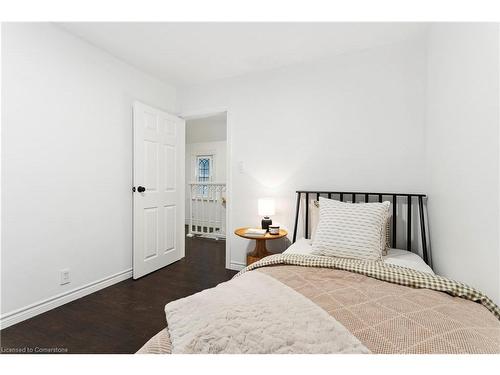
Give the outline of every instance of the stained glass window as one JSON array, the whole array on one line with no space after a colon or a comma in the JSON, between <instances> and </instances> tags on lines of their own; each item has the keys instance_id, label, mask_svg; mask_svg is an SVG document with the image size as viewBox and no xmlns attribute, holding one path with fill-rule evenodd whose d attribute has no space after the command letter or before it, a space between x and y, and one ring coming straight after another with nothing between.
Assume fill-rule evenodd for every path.
<instances>
[{"instance_id":1,"label":"stained glass window","mask_svg":"<svg viewBox=\"0 0 500 375\"><path fill-rule=\"evenodd\" d=\"M212 179L212 171L213 167L212 162L212 155L207 155L203 156L197 156L197 182L203 183L206 182L210 182ZM208 193L208 185L200 185L198 188L198 194L203 197L206 197Z\"/></svg>"},{"instance_id":2,"label":"stained glass window","mask_svg":"<svg viewBox=\"0 0 500 375\"><path fill-rule=\"evenodd\" d=\"M206 157L199 157L198 160L198 182L208 182L210 179L210 159Z\"/></svg>"}]
</instances>

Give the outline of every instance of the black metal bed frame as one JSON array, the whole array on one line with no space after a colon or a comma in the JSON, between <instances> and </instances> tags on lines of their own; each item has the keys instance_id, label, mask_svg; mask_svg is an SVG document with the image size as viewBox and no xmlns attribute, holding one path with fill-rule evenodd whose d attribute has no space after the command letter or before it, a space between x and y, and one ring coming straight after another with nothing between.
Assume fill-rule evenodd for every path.
<instances>
[{"instance_id":1,"label":"black metal bed frame","mask_svg":"<svg viewBox=\"0 0 500 375\"><path fill-rule=\"evenodd\" d=\"M303 194L305 197L305 238L309 239L309 205L311 196L315 197L318 201L320 196L325 196L330 199L336 199L340 201L344 201L344 197L351 197L353 203L369 202L370 197L374 196L378 197L378 201L382 202L384 197L392 197L392 246L396 248L396 235L397 207L398 203L403 205L403 200L397 198L406 198L405 202L407 206L406 221L407 228L406 235L406 250L412 251L411 243L412 223L412 204L413 198L418 199L422 252L423 260L432 267L432 261L430 251L427 245L427 240L423 200L427 196L424 194L402 193L379 193L357 192L321 191L314 191L300 190L295 192L297 193L296 210L293 237L293 242L296 241L300 208ZM364 197L362 201L358 202L358 197Z\"/></svg>"}]
</instances>

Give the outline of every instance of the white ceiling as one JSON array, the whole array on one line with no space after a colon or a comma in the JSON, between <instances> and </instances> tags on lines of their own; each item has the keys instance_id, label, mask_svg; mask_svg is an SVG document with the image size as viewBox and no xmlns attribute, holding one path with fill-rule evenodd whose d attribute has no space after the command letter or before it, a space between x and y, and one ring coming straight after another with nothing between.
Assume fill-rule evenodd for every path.
<instances>
[{"instance_id":1,"label":"white ceiling","mask_svg":"<svg viewBox=\"0 0 500 375\"><path fill-rule=\"evenodd\" d=\"M428 26L423 23L97 23L58 23L59 26L108 52L141 70L177 86L198 84L219 79L241 75L324 58L343 53L370 48L397 42L416 37L424 33Z\"/></svg>"}]
</instances>

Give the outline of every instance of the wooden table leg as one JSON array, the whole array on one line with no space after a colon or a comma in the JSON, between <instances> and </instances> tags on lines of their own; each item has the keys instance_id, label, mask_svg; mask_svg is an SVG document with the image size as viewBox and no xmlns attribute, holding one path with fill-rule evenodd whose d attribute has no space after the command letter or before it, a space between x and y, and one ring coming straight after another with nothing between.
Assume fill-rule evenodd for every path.
<instances>
[{"instance_id":1,"label":"wooden table leg","mask_svg":"<svg viewBox=\"0 0 500 375\"><path fill-rule=\"evenodd\" d=\"M247 265L249 265L269 255L270 255L266 247L266 240L264 239L255 239L256 241L255 249L250 253L247 256Z\"/></svg>"}]
</instances>

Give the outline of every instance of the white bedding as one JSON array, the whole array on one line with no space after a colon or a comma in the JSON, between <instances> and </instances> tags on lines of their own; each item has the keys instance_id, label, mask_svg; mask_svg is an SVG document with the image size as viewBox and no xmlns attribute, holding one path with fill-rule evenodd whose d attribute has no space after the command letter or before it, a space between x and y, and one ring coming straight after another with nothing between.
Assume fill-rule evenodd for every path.
<instances>
[{"instance_id":1,"label":"white bedding","mask_svg":"<svg viewBox=\"0 0 500 375\"><path fill-rule=\"evenodd\" d=\"M415 270L435 274L432 270L423 260L419 255L405 250L391 248L388 251L387 255L382 257L384 262L396 265L410 268ZM285 254L301 254L308 255L312 254L312 241L309 239L301 238L284 251Z\"/></svg>"}]
</instances>

